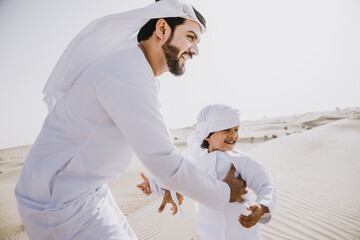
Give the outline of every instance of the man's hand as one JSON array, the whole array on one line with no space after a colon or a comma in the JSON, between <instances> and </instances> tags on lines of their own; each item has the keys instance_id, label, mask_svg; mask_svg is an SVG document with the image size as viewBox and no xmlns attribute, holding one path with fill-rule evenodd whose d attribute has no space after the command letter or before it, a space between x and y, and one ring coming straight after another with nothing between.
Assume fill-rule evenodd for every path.
<instances>
[{"instance_id":1,"label":"man's hand","mask_svg":"<svg viewBox=\"0 0 360 240\"><path fill-rule=\"evenodd\" d=\"M163 200L158 210L159 213L161 213L164 209L167 203L170 203L172 206L171 210L173 211L172 215L174 215L176 214L178 210L176 205L172 198L171 199L171 194L169 190L166 190L164 196L163 195ZM179 205L181 205L183 201L184 198L182 194L176 193L176 195L178 199Z\"/></svg>"},{"instance_id":2,"label":"man's hand","mask_svg":"<svg viewBox=\"0 0 360 240\"><path fill-rule=\"evenodd\" d=\"M230 202L242 202L246 200L241 196L247 194L246 185L245 181L240 177L238 178L233 177L236 170L233 164L232 164L226 176L224 177L223 182L224 182L228 184L230 188Z\"/></svg>"},{"instance_id":3,"label":"man's hand","mask_svg":"<svg viewBox=\"0 0 360 240\"><path fill-rule=\"evenodd\" d=\"M252 213L247 216L241 214L239 217L239 221L243 227L244 226L245 228L249 228L255 225L260 219L264 213L269 212L268 208L265 206L256 203L246 208Z\"/></svg>"},{"instance_id":4,"label":"man's hand","mask_svg":"<svg viewBox=\"0 0 360 240\"><path fill-rule=\"evenodd\" d=\"M140 174L144 181L143 183L136 185L136 187L140 189L144 194L149 195L152 193L152 189L151 191L150 186L148 178L141 172Z\"/></svg>"}]
</instances>

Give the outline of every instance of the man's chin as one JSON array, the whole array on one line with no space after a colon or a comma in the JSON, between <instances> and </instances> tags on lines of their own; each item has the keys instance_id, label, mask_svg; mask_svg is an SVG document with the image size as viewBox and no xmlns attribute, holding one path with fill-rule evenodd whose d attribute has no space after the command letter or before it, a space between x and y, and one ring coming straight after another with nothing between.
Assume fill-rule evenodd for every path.
<instances>
[{"instance_id":1,"label":"man's chin","mask_svg":"<svg viewBox=\"0 0 360 240\"><path fill-rule=\"evenodd\" d=\"M175 76L181 76L183 75L185 71L185 67L184 66L180 67L182 68L170 69L170 73L171 73Z\"/></svg>"},{"instance_id":2,"label":"man's chin","mask_svg":"<svg viewBox=\"0 0 360 240\"><path fill-rule=\"evenodd\" d=\"M171 72L172 74L173 75L177 77L179 77L183 75L185 71L181 71L183 72Z\"/></svg>"}]
</instances>

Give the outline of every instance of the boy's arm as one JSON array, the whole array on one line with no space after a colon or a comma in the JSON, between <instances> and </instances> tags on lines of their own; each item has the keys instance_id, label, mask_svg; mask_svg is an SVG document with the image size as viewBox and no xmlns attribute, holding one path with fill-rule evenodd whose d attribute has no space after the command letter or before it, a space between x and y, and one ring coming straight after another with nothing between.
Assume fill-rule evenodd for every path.
<instances>
[{"instance_id":1,"label":"boy's arm","mask_svg":"<svg viewBox=\"0 0 360 240\"><path fill-rule=\"evenodd\" d=\"M258 222L262 223L266 223L271 220L270 219L271 217L268 207L265 206L257 203L255 203L247 207L247 209L252 212L248 215L246 215L240 214L238 221L239 219L239 221L244 227L249 228L257 224ZM267 219L267 221L264 221L264 219Z\"/></svg>"},{"instance_id":2,"label":"boy's arm","mask_svg":"<svg viewBox=\"0 0 360 240\"><path fill-rule=\"evenodd\" d=\"M148 178L141 172L140 174L143 180L143 182L139 184L136 185L136 187L140 189L144 194L150 197L160 197L164 196L166 189L160 187L156 181L152 178Z\"/></svg>"},{"instance_id":3,"label":"boy's arm","mask_svg":"<svg viewBox=\"0 0 360 240\"><path fill-rule=\"evenodd\" d=\"M166 189L162 188L156 181L155 179L151 178L149 178L149 187L152 192L147 196L152 197L163 197L165 193Z\"/></svg>"},{"instance_id":4,"label":"boy's arm","mask_svg":"<svg viewBox=\"0 0 360 240\"><path fill-rule=\"evenodd\" d=\"M136 187L140 189L144 194L149 195L153 192L152 191L150 187L149 180L142 172L140 174L144 181L141 183L136 185Z\"/></svg>"},{"instance_id":5,"label":"boy's arm","mask_svg":"<svg viewBox=\"0 0 360 240\"><path fill-rule=\"evenodd\" d=\"M184 198L181 194L169 191L169 190L163 188L157 183L155 179L149 178L148 178L141 172L140 174L143 179L143 183L137 185L137 186L142 192L150 197L163 197L163 199L158 211L160 213L163 211L167 203L170 203L172 206L171 210L173 211L173 215L175 215L178 211L179 210L180 211L180 215L183 216L183 212L179 205L181 205Z\"/></svg>"},{"instance_id":6,"label":"boy's arm","mask_svg":"<svg viewBox=\"0 0 360 240\"><path fill-rule=\"evenodd\" d=\"M268 223L271 219L271 215L275 209L276 201L276 191L275 187L271 182L265 169L262 165L248 156L244 155L242 160L238 161L233 161L236 168L240 173L242 177L245 181L248 187L254 191L257 196L256 202L255 206L250 206L249 210L256 215L260 214L261 216L259 223Z\"/></svg>"}]
</instances>

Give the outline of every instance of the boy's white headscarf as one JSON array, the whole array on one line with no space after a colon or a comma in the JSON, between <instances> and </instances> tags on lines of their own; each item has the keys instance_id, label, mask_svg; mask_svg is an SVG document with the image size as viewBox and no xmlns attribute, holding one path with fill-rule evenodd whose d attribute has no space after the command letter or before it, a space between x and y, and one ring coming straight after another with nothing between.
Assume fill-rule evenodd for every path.
<instances>
[{"instance_id":1,"label":"boy's white headscarf","mask_svg":"<svg viewBox=\"0 0 360 240\"><path fill-rule=\"evenodd\" d=\"M240 125L240 114L238 110L223 104L212 104L214 105L209 105L203 108L198 115L196 129L195 131L191 133L187 140L187 148L183 152L183 156L189 160L194 161L205 154L209 150L201 148L202 141L207 138L209 134L215 132L231 128Z\"/></svg>"},{"instance_id":2,"label":"boy's white headscarf","mask_svg":"<svg viewBox=\"0 0 360 240\"><path fill-rule=\"evenodd\" d=\"M201 27L203 33L206 27L199 22L191 5L175 0L162 0L149 5L145 7L121 13L106 16L91 23L82 30L70 43L58 61L51 74L43 90L44 97L44 101L47 105L49 111L54 107L56 103L73 84L86 67L106 55L129 45L133 38L132 45L137 40L133 37L143 25L153 18L180 17L197 22Z\"/></svg>"}]
</instances>

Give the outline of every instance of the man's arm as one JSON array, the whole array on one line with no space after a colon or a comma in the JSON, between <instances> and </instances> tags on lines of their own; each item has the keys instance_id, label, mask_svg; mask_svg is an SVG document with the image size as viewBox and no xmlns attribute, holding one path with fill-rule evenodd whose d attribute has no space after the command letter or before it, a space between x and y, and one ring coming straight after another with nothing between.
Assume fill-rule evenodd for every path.
<instances>
[{"instance_id":1,"label":"man's arm","mask_svg":"<svg viewBox=\"0 0 360 240\"><path fill-rule=\"evenodd\" d=\"M154 81L151 79L145 79L141 80L143 76L132 73L125 76L113 76L101 85L97 92L99 100L105 110L115 123L126 140L147 169L162 186L180 193L193 199L213 209L221 209L231 200L236 199L235 195L241 196L240 192L232 191L230 196L230 189L236 189L237 181L228 181L227 184L223 182L215 180L199 170L189 162L185 161L174 145L157 105L157 98L155 90L149 87L149 81ZM125 77L126 81L120 81L118 80Z\"/></svg>"}]
</instances>

